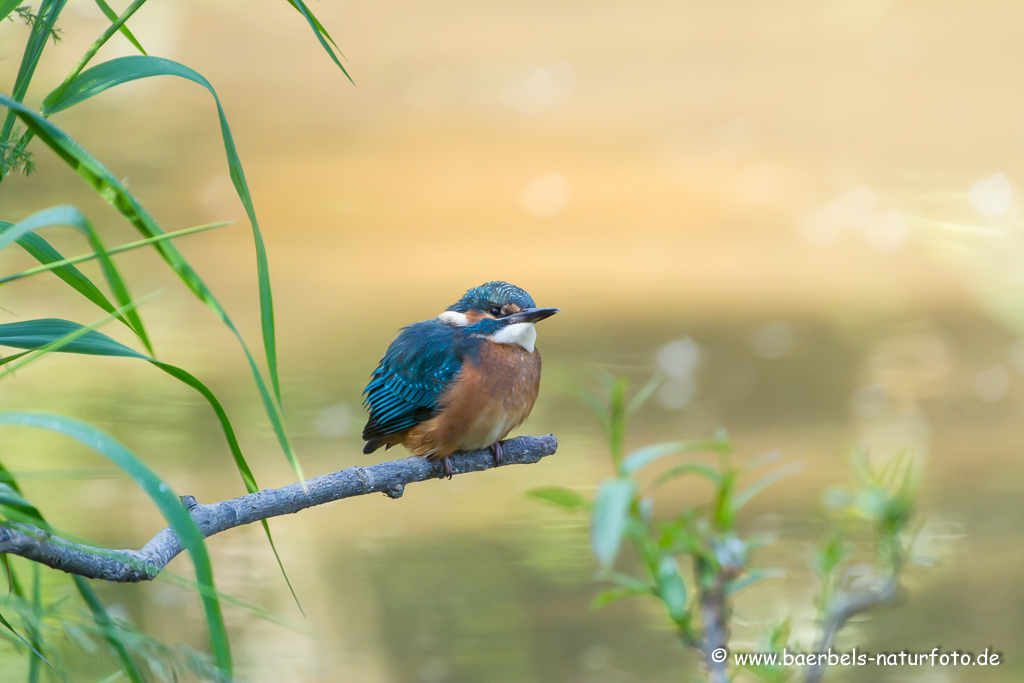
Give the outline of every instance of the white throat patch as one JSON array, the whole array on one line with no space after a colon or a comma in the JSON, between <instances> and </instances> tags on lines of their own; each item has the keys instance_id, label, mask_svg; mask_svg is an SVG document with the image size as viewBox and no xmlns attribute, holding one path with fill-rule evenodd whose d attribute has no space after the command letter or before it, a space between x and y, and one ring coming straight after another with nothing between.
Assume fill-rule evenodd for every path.
<instances>
[{"instance_id":1,"label":"white throat patch","mask_svg":"<svg viewBox=\"0 0 1024 683\"><path fill-rule=\"evenodd\" d=\"M518 344L528 352L533 353L537 336L536 329L534 323L516 323L507 326L495 333L490 339L495 342L506 344Z\"/></svg>"},{"instance_id":2,"label":"white throat patch","mask_svg":"<svg viewBox=\"0 0 1024 683\"><path fill-rule=\"evenodd\" d=\"M437 319L443 322L460 327L468 326L469 322L467 316L463 313L452 311L445 311L436 317Z\"/></svg>"}]
</instances>

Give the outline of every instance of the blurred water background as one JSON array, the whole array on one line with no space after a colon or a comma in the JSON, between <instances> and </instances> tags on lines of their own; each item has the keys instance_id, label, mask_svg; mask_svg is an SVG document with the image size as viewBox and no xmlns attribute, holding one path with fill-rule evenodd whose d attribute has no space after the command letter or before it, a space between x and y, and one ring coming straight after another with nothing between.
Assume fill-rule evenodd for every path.
<instances>
[{"instance_id":1,"label":"blurred water background","mask_svg":"<svg viewBox=\"0 0 1024 683\"><path fill-rule=\"evenodd\" d=\"M1019 681L1024 675L1024 435L1024 251L1020 184L1024 179L1024 105L1013 64L1024 64L1023 7L1016 3L831 0L819 2L322 2L313 7L347 56L354 87L330 63L302 20L285 2L149 2L128 24L149 52L183 62L208 77L225 104L266 238L275 292L285 410L307 476L374 461L360 454L360 391L399 326L437 314L469 287L497 278L512 281L563 313L538 326L545 371L540 399L522 433L557 433L560 451L540 464L412 486L401 501L366 496L271 522L308 619L300 617L258 527L229 531L209 541L219 588L281 617L272 620L226 606L240 677L250 681L601 682L698 680L695 660L676 643L658 604L632 599L591 612L594 570L583 519L525 498L529 487L560 483L588 493L610 469L597 425L569 390L596 386L599 365L643 383L658 368L669 377L628 435L630 445L707 435L724 425L743 456L777 450L804 470L769 490L746 514L746 529L778 532L781 542L758 560L790 571L740 598L733 646L751 649L764 626L793 613L797 632L811 632L813 583L805 561L820 530L821 491L846 481L844 451L856 443L878 461L908 449L924 471L921 499L932 554L908 574L909 600L854 627L842 642L873 651L992 648L1004 656L996 669L850 669L830 674L847 681ZM121 86L54 118L130 186L167 230L230 218L235 225L178 242L254 345L259 333L253 242L229 180L211 98L191 83L165 78ZM4 384L0 407L54 411L86 419L125 441L180 492L208 502L245 493L214 417L197 396L146 365L118 359L52 357ZM149 254L119 257L137 295L162 292L142 310L161 358L187 368L215 389L229 411L261 487L289 484L294 477L274 442L242 355L227 331ZM53 524L115 547L140 547L163 523L145 496L92 454L66 441L14 430L3 433L3 458ZM8 221L61 202L79 206L115 245L136 235L68 169L36 144L37 175L3 182L0 210ZM98 587L117 613L159 637L203 648L206 637L194 595L159 580L153 584ZM0 320L97 316L45 277L0 290ZM107 22L90 1L72 0L59 45L46 51L37 84L57 84ZM10 92L26 31L10 21L0 27L0 89ZM662 500L665 510L700 499L702 488L681 486ZM80 680L97 680L106 670L101 660L82 659ZM26 255L5 250L4 271L32 264ZM0 668L18 672L25 662L0 648ZM130 54L130 45L117 36L100 56ZM85 251L80 243L51 234L65 254Z\"/></svg>"}]
</instances>

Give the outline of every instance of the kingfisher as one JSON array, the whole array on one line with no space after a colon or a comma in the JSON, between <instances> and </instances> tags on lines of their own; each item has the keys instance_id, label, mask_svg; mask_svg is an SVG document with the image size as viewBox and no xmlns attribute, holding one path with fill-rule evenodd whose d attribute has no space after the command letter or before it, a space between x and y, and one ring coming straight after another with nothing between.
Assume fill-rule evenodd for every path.
<instances>
[{"instance_id":1,"label":"kingfisher","mask_svg":"<svg viewBox=\"0 0 1024 683\"><path fill-rule=\"evenodd\" d=\"M539 391L541 367L535 324L560 311L556 308L537 308L532 297L523 289L503 281L493 281L468 290L461 298L436 317L404 327L388 348L363 393L369 418L362 432L364 454L402 444L413 454L444 463L445 475L452 478L451 453L490 448L498 465L502 459L502 440L529 416Z\"/></svg>"}]
</instances>

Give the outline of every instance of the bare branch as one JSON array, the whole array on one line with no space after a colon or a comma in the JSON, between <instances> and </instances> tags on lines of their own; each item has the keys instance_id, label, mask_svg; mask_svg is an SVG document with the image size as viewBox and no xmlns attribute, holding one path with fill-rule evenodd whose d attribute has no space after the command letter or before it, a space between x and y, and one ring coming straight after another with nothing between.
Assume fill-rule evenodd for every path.
<instances>
[{"instance_id":1,"label":"bare branch","mask_svg":"<svg viewBox=\"0 0 1024 683\"><path fill-rule=\"evenodd\" d=\"M742 542L734 536L713 540L710 547L715 559L713 564L709 559L699 558L695 565L700 594L701 619L704 633L702 645L710 683L726 683L730 680L727 670L727 648L730 636L729 629L732 616L732 606L727 590L729 583L740 575L746 567L746 549Z\"/></svg>"},{"instance_id":2,"label":"bare branch","mask_svg":"<svg viewBox=\"0 0 1024 683\"><path fill-rule=\"evenodd\" d=\"M401 497L407 484L441 477L445 471L441 462L431 462L419 457L410 457L364 467L352 467L305 481L308 493L300 482L277 489L268 489L236 498L207 505L199 504L192 496L183 496L182 501L205 538L229 529L346 498L378 492L393 498ZM140 550L110 550L77 544L30 525L4 521L0 526L0 555L10 553L73 574L116 582L135 582L154 579L184 548L174 529L168 527L159 532ZM503 458L500 466L535 463L557 450L557 440L552 434L541 437L522 436L503 442ZM486 470L496 467L492 453L487 449L468 453L458 453L451 457L453 475Z\"/></svg>"},{"instance_id":3,"label":"bare branch","mask_svg":"<svg viewBox=\"0 0 1024 683\"><path fill-rule=\"evenodd\" d=\"M820 654L828 651L834 644L837 634L851 618L861 613L894 601L899 593L899 571L895 571L880 587L851 593L841 593L835 599L824 620L821 640L817 645L816 652ZM808 671L804 683L818 683L824 674L820 659Z\"/></svg>"},{"instance_id":4,"label":"bare branch","mask_svg":"<svg viewBox=\"0 0 1024 683\"><path fill-rule=\"evenodd\" d=\"M721 570L715 573L713 585L707 590L703 590L700 595L700 602L704 635L703 646L710 683L727 683L729 679L727 674L725 658L714 654L725 650L729 640L730 605L726 593L726 586L729 579L728 573Z\"/></svg>"}]
</instances>

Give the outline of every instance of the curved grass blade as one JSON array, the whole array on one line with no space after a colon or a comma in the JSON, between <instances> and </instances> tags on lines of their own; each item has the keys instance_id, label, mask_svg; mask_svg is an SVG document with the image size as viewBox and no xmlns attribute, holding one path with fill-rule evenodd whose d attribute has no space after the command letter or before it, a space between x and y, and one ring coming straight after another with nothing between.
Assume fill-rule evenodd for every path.
<instances>
[{"instance_id":1,"label":"curved grass blade","mask_svg":"<svg viewBox=\"0 0 1024 683\"><path fill-rule=\"evenodd\" d=\"M661 385L665 378L664 374L659 371L631 398L626 407L625 416L630 417L638 411Z\"/></svg>"},{"instance_id":2,"label":"curved grass blade","mask_svg":"<svg viewBox=\"0 0 1024 683\"><path fill-rule=\"evenodd\" d=\"M17 243L31 255L43 264L5 277L0 277L0 285L37 274L52 271L90 299L79 287L98 289L73 265L95 259L101 256L96 252L65 258L40 236L30 232L18 239ZM231 221L226 221L197 226L159 235L110 248L106 252L111 256L153 244L157 242L184 236L231 225ZM12 224L0 221L0 232Z\"/></svg>"},{"instance_id":3,"label":"curved grass blade","mask_svg":"<svg viewBox=\"0 0 1024 683\"><path fill-rule=\"evenodd\" d=\"M76 587L94 615L99 626L112 622L101 602L83 578L74 576ZM106 635L108 641L118 654L122 664L122 669L133 683L143 683L143 679L128 654L127 649L117 632L111 632ZM25 505L9 505L22 514L41 529L50 529L49 525L36 507L26 501ZM0 463L0 482L12 489L19 497L22 493L13 474ZM0 555L4 560L3 565L8 575L10 588L15 594L23 597L22 591L10 566L6 561L6 555ZM34 646L32 651L38 652Z\"/></svg>"},{"instance_id":4,"label":"curved grass blade","mask_svg":"<svg viewBox=\"0 0 1024 683\"><path fill-rule=\"evenodd\" d=\"M104 166L63 131L37 113L0 93L0 105L13 109L29 129L57 154L103 198L115 208L145 236L152 237L164 233L149 213ZM217 315L239 341L245 355L276 437L299 481L304 482L305 478L284 429L283 417L280 407L271 395L253 356L242 336L223 308L198 275L173 244L165 241L154 244L166 262L201 301Z\"/></svg>"},{"instance_id":5,"label":"curved grass blade","mask_svg":"<svg viewBox=\"0 0 1024 683\"><path fill-rule=\"evenodd\" d=\"M19 582L13 568L8 560L6 555L0 555L3 560L0 564L7 573L7 588L9 592L26 602L28 601L25 595L25 591L22 587L22 582ZM35 629L29 628L29 640L28 645L38 656L42 657L43 644L39 639L39 634ZM6 475L7 471L0 464L0 475ZM50 664L48 660L46 664ZM16 484L14 486L16 490Z\"/></svg>"},{"instance_id":6,"label":"curved grass blade","mask_svg":"<svg viewBox=\"0 0 1024 683\"><path fill-rule=\"evenodd\" d=\"M589 500L574 490L558 486L548 486L527 490L526 495L555 505L562 508L571 510L578 509L590 509L592 504Z\"/></svg>"},{"instance_id":7,"label":"curved grass blade","mask_svg":"<svg viewBox=\"0 0 1024 683\"><path fill-rule=\"evenodd\" d=\"M345 76L354 86L354 82L349 74L340 61L335 53L337 45L317 19L308 8L302 0L287 0L306 20L309 24L321 45ZM337 54L341 54L339 49Z\"/></svg>"},{"instance_id":8,"label":"curved grass blade","mask_svg":"<svg viewBox=\"0 0 1024 683\"><path fill-rule=\"evenodd\" d=\"M48 270L53 270L54 274L104 311L111 313L115 310L114 306L91 280L72 265L61 263L63 256L40 236L33 233L29 233L21 236L16 243L24 249L37 260L45 264L53 264ZM0 231L4 230L13 224L0 222ZM25 275L18 274L2 280L9 281ZM122 322L130 328L129 324L122 317Z\"/></svg>"},{"instance_id":9,"label":"curved grass blade","mask_svg":"<svg viewBox=\"0 0 1024 683\"><path fill-rule=\"evenodd\" d=\"M10 488L15 494L25 500L25 503L4 503L23 513L37 521L42 528L48 528L48 526L37 508L33 505L23 498L23 494L13 474L0 463L0 483Z\"/></svg>"},{"instance_id":10,"label":"curved grass blade","mask_svg":"<svg viewBox=\"0 0 1024 683\"><path fill-rule=\"evenodd\" d=\"M31 503L25 499L22 495L9 484L5 483L0 483L0 505L20 507L31 507Z\"/></svg>"},{"instance_id":11,"label":"curved grass blade","mask_svg":"<svg viewBox=\"0 0 1024 683\"><path fill-rule=\"evenodd\" d=\"M217 592L222 603L242 610L257 618L307 636L316 636L313 628L308 622L302 623L289 618L227 593ZM156 579L174 586L188 590L197 591L203 589L192 580L177 574L165 568Z\"/></svg>"},{"instance_id":12,"label":"curved grass blade","mask_svg":"<svg viewBox=\"0 0 1024 683\"><path fill-rule=\"evenodd\" d=\"M69 206L58 206L49 208L31 215L0 232L0 251L22 237L43 228L55 226L68 226L83 234L98 256L101 268L115 298L121 307L126 307L133 301L126 284L110 257L100 237L91 224L77 208ZM122 318L118 313L120 320L131 329L152 355L152 346L140 317L133 307L125 311Z\"/></svg>"},{"instance_id":13,"label":"curved grass blade","mask_svg":"<svg viewBox=\"0 0 1024 683\"><path fill-rule=\"evenodd\" d=\"M30 639L26 639L17 632L9 622L0 615L0 621L14 636L17 640L25 644L35 656L42 660L52 669L54 668L41 652L43 648L38 631L30 625L25 623ZM6 555L0 555L1 564L7 575L9 592L21 599L27 601L23 590L10 564ZM9 473L0 464L0 479L9 478ZM12 479L10 485L17 495L21 495ZM34 510L30 503L25 506L19 505L15 506L19 508L25 507ZM35 660L30 661L30 669L34 664Z\"/></svg>"},{"instance_id":14,"label":"curved grass blade","mask_svg":"<svg viewBox=\"0 0 1024 683\"><path fill-rule=\"evenodd\" d=\"M188 512L167 484L163 481L128 449L109 435L87 424L64 416L36 413L0 412L0 424L31 427L61 434L75 440L105 457L127 474L149 496L179 537L191 557L198 582L209 590L200 592L209 632L212 653L217 664L229 677L233 674L230 647L219 600L216 596L212 568L203 537Z\"/></svg>"},{"instance_id":15,"label":"curved grass blade","mask_svg":"<svg viewBox=\"0 0 1024 683\"><path fill-rule=\"evenodd\" d=\"M140 53L144 55L148 54L128 28L122 21L118 29L122 34ZM112 8L103 0L95 0L95 2L106 17L113 22L117 22L119 17L116 11Z\"/></svg>"},{"instance_id":16,"label":"curved grass blade","mask_svg":"<svg viewBox=\"0 0 1024 683\"><path fill-rule=\"evenodd\" d=\"M57 20L65 5L68 0L42 0L37 13L37 19L32 26L12 92L12 99L21 104L27 91L42 53L51 35ZM8 141L11 136L15 120L15 115L13 111L8 111L0 133L0 140Z\"/></svg>"},{"instance_id":17,"label":"curved grass blade","mask_svg":"<svg viewBox=\"0 0 1024 683\"><path fill-rule=\"evenodd\" d=\"M94 331L92 327L59 319L40 319L0 324L0 345L25 349L36 350L62 341L61 347L53 350L92 355L127 355L119 352L120 348L140 358L144 356L106 336Z\"/></svg>"},{"instance_id":18,"label":"curved grass blade","mask_svg":"<svg viewBox=\"0 0 1024 683\"><path fill-rule=\"evenodd\" d=\"M664 457L680 453L695 452L727 452L728 444L715 439L707 440L681 441L655 444L638 449L630 454L623 460L622 468L623 474L631 474L653 462Z\"/></svg>"},{"instance_id":19,"label":"curved grass blade","mask_svg":"<svg viewBox=\"0 0 1024 683\"><path fill-rule=\"evenodd\" d=\"M37 345L22 358L15 360L11 358L4 359L3 367L0 371L0 379L12 373L48 353L58 351L67 346L74 348L82 346L85 342L78 342L79 339L93 333L96 328L114 319L115 315L121 313L123 309L119 309L115 314L111 314L88 326L77 325L65 334L56 337L41 346ZM10 325L19 326L12 330L8 328L5 333L7 341L0 341L0 344L24 349L26 342L25 337L30 339L34 336L32 328L27 331L23 326L30 325L39 321L26 321L19 323L11 323L4 326ZM47 324L53 320L43 320ZM111 342L109 337L103 337ZM132 305L139 305L141 301ZM87 350L79 352L89 353ZM35 343L31 341L26 343Z\"/></svg>"},{"instance_id":20,"label":"curved grass blade","mask_svg":"<svg viewBox=\"0 0 1024 683\"><path fill-rule=\"evenodd\" d=\"M717 486L721 480L721 475L712 467L702 463L687 463L671 469L663 473L656 478L651 485L652 490L657 488L671 480L679 477L691 474L704 477Z\"/></svg>"},{"instance_id":21,"label":"curved grass blade","mask_svg":"<svg viewBox=\"0 0 1024 683\"><path fill-rule=\"evenodd\" d=\"M59 94L78 76L100 49L126 22L147 0L134 0L104 31L89 47L63 81L54 92ZM23 140L29 139L36 131L29 130Z\"/></svg>"},{"instance_id":22,"label":"curved grass blade","mask_svg":"<svg viewBox=\"0 0 1024 683\"><path fill-rule=\"evenodd\" d=\"M732 501L732 511L735 512L739 510L748 503L757 495L770 486L784 478L800 471L803 468L799 462L793 462L770 472L757 480L735 496Z\"/></svg>"},{"instance_id":23,"label":"curved grass blade","mask_svg":"<svg viewBox=\"0 0 1024 683\"><path fill-rule=\"evenodd\" d=\"M5 19L17 8L22 4L24 0L0 0L0 21Z\"/></svg>"},{"instance_id":24,"label":"curved grass blade","mask_svg":"<svg viewBox=\"0 0 1024 683\"><path fill-rule=\"evenodd\" d=\"M193 82L207 89L216 104L231 179L237 194L244 207L251 225L256 252L262 331L269 376L277 402L281 405L281 395L278 374L272 291L270 283L268 258L249 189L224 110L216 92L207 79L197 72L177 62L161 58L145 56L130 56L107 61L83 72L66 86L58 96L44 98L42 113L48 116L81 102L112 87L138 79L161 76L176 76Z\"/></svg>"},{"instance_id":25,"label":"curved grass blade","mask_svg":"<svg viewBox=\"0 0 1024 683\"><path fill-rule=\"evenodd\" d=\"M593 598L590 604L590 609L595 611L611 603L624 598L640 595L656 595L657 588L637 579L614 573L607 578L621 584L617 587L602 591ZM626 582L619 581L616 577L628 577Z\"/></svg>"},{"instance_id":26,"label":"curved grass blade","mask_svg":"<svg viewBox=\"0 0 1024 683\"><path fill-rule=\"evenodd\" d=\"M63 82L55 89L55 93L63 92L69 83L75 79L88 64L102 46L117 32L124 26L127 21L147 0L136 0L120 15L116 17L99 38L96 39L86 52L82 56ZM20 138L17 144L18 149L24 150L27 146L37 131L29 127ZM9 132L5 127L2 140L8 139ZM12 116L13 112L8 111L7 119L13 121ZM21 102L23 98L15 96L16 101Z\"/></svg>"},{"instance_id":27,"label":"curved grass blade","mask_svg":"<svg viewBox=\"0 0 1024 683\"><path fill-rule=\"evenodd\" d=\"M325 28L314 15L310 11L311 25L326 38L335 49L338 49L338 53L344 56L337 44ZM289 4L294 8L301 13L300 9L293 0L288 0Z\"/></svg>"},{"instance_id":28,"label":"curved grass blade","mask_svg":"<svg viewBox=\"0 0 1024 683\"><path fill-rule=\"evenodd\" d=\"M782 578L786 576L787 572L781 568L760 568L749 571L739 578L729 583L726 587L726 595L732 595L762 580L776 578Z\"/></svg>"},{"instance_id":29,"label":"curved grass blade","mask_svg":"<svg viewBox=\"0 0 1024 683\"><path fill-rule=\"evenodd\" d=\"M592 600L590 604L590 609L595 611L615 601L628 597L639 595L650 595L654 592L647 586L641 589L629 587L621 587L604 590L597 594Z\"/></svg>"},{"instance_id":30,"label":"curved grass blade","mask_svg":"<svg viewBox=\"0 0 1024 683\"><path fill-rule=\"evenodd\" d=\"M752 457L743 463L741 467L744 472L749 472L764 465L776 462L783 456L781 450L773 450Z\"/></svg>"},{"instance_id":31,"label":"curved grass blade","mask_svg":"<svg viewBox=\"0 0 1024 683\"><path fill-rule=\"evenodd\" d=\"M58 319L43 319L0 325L0 345L28 349L42 349L49 346L51 351L114 357L126 357L144 360L198 392L210 405L219 421L238 470L249 493L259 492L259 487L242 451L231 422L224 408L213 392L200 380L181 368L146 356L94 330L70 321ZM260 520L283 576L300 611L306 616L288 576L266 520ZM54 344L61 340L65 341L60 347L54 348Z\"/></svg>"},{"instance_id":32,"label":"curved grass blade","mask_svg":"<svg viewBox=\"0 0 1024 683\"><path fill-rule=\"evenodd\" d=\"M117 626L106 610L99 598L86 579L76 575L72 576L76 587L91 613L94 620L107 641L113 649L121 665L122 671L132 683L143 683L144 679L121 637Z\"/></svg>"},{"instance_id":33,"label":"curved grass blade","mask_svg":"<svg viewBox=\"0 0 1024 683\"><path fill-rule=\"evenodd\" d=\"M10 363L14 361L31 353L31 351L25 351L23 352L0 358L0 366Z\"/></svg>"},{"instance_id":34,"label":"curved grass blade","mask_svg":"<svg viewBox=\"0 0 1024 683\"><path fill-rule=\"evenodd\" d=\"M39 565L34 563L32 565L32 595L31 606L36 623L41 623L43 616L43 611ZM35 657L31 657L29 663L29 670L28 679L29 683L38 683L39 677L39 659ZM41 635L38 628L31 624L28 628L34 640L42 641Z\"/></svg>"},{"instance_id":35,"label":"curved grass blade","mask_svg":"<svg viewBox=\"0 0 1024 683\"><path fill-rule=\"evenodd\" d=\"M254 477L242 453L231 423L222 405L211 390L197 378L179 367L159 361L136 351L97 331L74 322L60 319L41 319L14 323L0 324L0 345L24 349L41 349L65 339L61 347L54 349L61 352L100 356L137 358L148 362L197 391L210 404L218 418L248 492L255 492L259 490Z\"/></svg>"},{"instance_id":36,"label":"curved grass blade","mask_svg":"<svg viewBox=\"0 0 1024 683\"><path fill-rule=\"evenodd\" d=\"M259 492L259 487L244 457L227 414L220 402L208 387L195 377L181 368L143 356L142 358L194 389L206 399L215 412L224 432L237 468L249 493ZM283 564L270 530L268 521L264 519L261 524L284 579L299 610L305 618L305 613Z\"/></svg>"},{"instance_id":37,"label":"curved grass blade","mask_svg":"<svg viewBox=\"0 0 1024 683\"><path fill-rule=\"evenodd\" d=\"M35 656L36 657L44 662L53 670L55 670L53 666L39 651L32 643L18 632L2 614L0 614L0 624L13 634L18 640L28 647Z\"/></svg>"}]
</instances>

